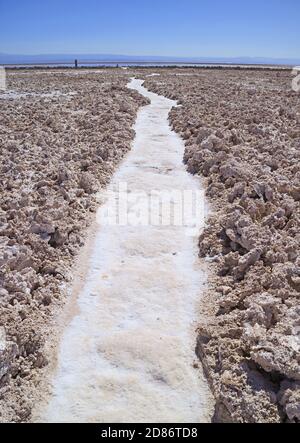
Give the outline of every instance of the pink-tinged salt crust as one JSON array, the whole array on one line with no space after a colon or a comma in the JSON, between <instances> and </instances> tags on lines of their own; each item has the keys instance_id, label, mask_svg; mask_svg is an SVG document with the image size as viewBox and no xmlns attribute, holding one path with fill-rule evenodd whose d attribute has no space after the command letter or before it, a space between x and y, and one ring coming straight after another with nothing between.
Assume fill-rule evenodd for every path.
<instances>
[{"instance_id":1,"label":"pink-tinged salt crust","mask_svg":"<svg viewBox=\"0 0 300 443\"><path fill-rule=\"evenodd\" d=\"M210 285L203 307L207 315L207 324L199 326L198 351L216 398L215 421L242 422L300 422L300 308L299 304L300 276L299 246L300 247L300 95L292 90L290 72L223 70L162 70L159 77L147 78L145 85L150 90L179 101L183 107L174 109L170 116L171 125L186 141L185 161L189 172L206 177L207 194L215 210L199 243L200 255L214 264Z\"/></svg>"},{"instance_id":2,"label":"pink-tinged salt crust","mask_svg":"<svg viewBox=\"0 0 300 443\"><path fill-rule=\"evenodd\" d=\"M44 382L55 365L60 333L65 326L58 322L80 263L82 278L74 291L79 295L88 272L88 259L85 265L77 261L85 243L94 242L91 226L100 203L99 194L108 184L121 159L129 152L135 133L133 129L139 108L149 103L144 97L126 87L130 75L143 79L148 90L179 102L180 106L172 108L169 117L172 127L185 141L184 162L189 172L201 176L212 211L199 243L199 255L206 260L210 278L205 297L200 297L202 290L199 286L199 324L196 350L216 400L214 422L254 423L281 422L296 423L300 421L300 264L299 257L300 235L300 96L291 87L292 76L287 70L163 69L149 69L55 70L9 71L7 77L8 91L0 91L0 422L22 422L32 420L32 408L44 394ZM67 324L78 311L74 312L65 318Z\"/></svg>"},{"instance_id":3,"label":"pink-tinged salt crust","mask_svg":"<svg viewBox=\"0 0 300 443\"><path fill-rule=\"evenodd\" d=\"M106 186L118 163L129 150L134 136L133 126L139 107L148 103L143 97L127 88L128 78L119 71L82 71L78 72L60 71L10 71L7 76L8 91L0 92L0 317L0 421L28 421L36 398L36 386L49 362L44 346L46 338L54 347L55 327L50 327L53 315L65 300L72 274L71 269L78 252L85 242L85 230L90 224L99 203L95 192Z\"/></svg>"}]
</instances>

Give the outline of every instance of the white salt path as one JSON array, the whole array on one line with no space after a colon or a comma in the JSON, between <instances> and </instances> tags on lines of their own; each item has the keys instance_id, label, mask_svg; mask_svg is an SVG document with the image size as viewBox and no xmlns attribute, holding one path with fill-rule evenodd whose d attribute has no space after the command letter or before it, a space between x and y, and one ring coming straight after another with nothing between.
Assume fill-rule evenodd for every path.
<instances>
[{"instance_id":1,"label":"white salt path","mask_svg":"<svg viewBox=\"0 0 300 443\"><path fill-rule=\"evenodd\" d=\"M181 423L210 421L212 401L205 379L193 366L195 359L195 329L199 315L196 310L205 276L197 259L197 238L185 235L185 228L172 226L166 227L99 226L92 252L86 282L78 300L79 312L68 325L61 340L57 370L54 376L52 394L47 406L40 416L42 422L172 422ZM130 192L143 190L149 193L153 189L200 189L200 182L188 174L182 162L184 147L182 140L169 128L168 115L175 102L147 91L140 80L132 80L129 86L150 99L152 103L139 111L135 127L136 135L133 148L113 178L111 188L115 187L119 182L127 182Z\"/></svg>"}]
</instances>

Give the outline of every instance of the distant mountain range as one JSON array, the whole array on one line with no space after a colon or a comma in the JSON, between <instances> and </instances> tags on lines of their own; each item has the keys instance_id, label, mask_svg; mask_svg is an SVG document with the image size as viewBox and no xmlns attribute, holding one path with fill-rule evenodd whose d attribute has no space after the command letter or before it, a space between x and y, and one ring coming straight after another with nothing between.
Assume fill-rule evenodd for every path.
<instances>
[{"instance_id":1,"label":"distant mountain range","mask_svg":"<svg viewBox=\"0 0 300 443\"><path fill-rule=\"evenodd\" d=\"M147 63L199 63L208 64L212 63L223 64L247 64L276 65L289 65L291 66L300 65L300 59L279 58L255 57L192 57L150 56L131 56L123 55L101 54L50 54L28 55L6 54L0 53L0 65L13 64L36 64L43 63L47 64L64 63L68 64L73 63L75 59L83 63L94 62L105 63L118 63L116 62L124 63L128 62Z\"/></svg>"}]
</instances>

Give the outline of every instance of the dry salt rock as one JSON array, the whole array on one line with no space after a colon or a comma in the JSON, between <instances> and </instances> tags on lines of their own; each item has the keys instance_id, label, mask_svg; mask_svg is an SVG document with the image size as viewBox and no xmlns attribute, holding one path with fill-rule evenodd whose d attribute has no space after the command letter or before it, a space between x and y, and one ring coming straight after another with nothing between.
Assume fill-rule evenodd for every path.
<instances>
[{"instance_id":1,"label":"dry salt rock","mask_svg":"<svg viewBox=\"0 0 300 443\"><path fill-rule=\"evenodd\" d=\"M211 288L203 303L203 310L208 313L207 324L199 333L198 351L216 399L216 420L230 422L299 422L299 314L299 276L300 220L299 130L298 95L287 91L288 73L282 72L211 70L208 74L189 69L189 76L177 77L169 71L162 71L159 79L147 77L145 85L154 92L168 96L175 95L183 105L170 111L170 121L176 132L187 134L184 160L190 173L206 176L208 198L212 200L214 211L199 241L200 256L214 261L216 273L211 276ZM270 89L263 86L262 77L277 92L270 94ZM223 292L220 288L228 286L233 289ZM201 122L201 127L197 129L196 122Z\"/></svg>"},{"instance_id":2,"label":"dry salt rock","mask_svg":"<svg viewBox=\"0 0 300 443\"><path fill-rule=\"evenodd\" d=\"M1 390L0 405L0 421L20 421L29 419L44 357L43 339L49 336L49 322L54 313L63 303L73 261L83 243L84 233L97 204L95 193L107 185L111 176L121 159L130 149L134 133L132 129L139 106L148 104L146 99L127 88L128 75L107 72L75 75L62 71L56 71L55 75L32 70L28 75L16 72L9 76L12 87L22 92L11 97L0 110L1 147L0 152L0 314L1 324L6 324L6 335L10 339L0 357ZM18 353L13 343L18 343Z\"/></svg>"}]
</instances>

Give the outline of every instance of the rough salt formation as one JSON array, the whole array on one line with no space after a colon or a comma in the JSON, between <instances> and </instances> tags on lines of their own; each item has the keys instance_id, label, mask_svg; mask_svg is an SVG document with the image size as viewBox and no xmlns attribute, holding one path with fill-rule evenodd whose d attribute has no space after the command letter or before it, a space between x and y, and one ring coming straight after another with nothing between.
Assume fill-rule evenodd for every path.
<instances>
[{"instance_id":1,"label":"rough salt formation","mask_svg":"<svg viewBox=\"0 0 300 443\"><path fill-rule=\"evenodd\" d=\"M215 272L210 281L210 289L205 300L205 311L209 317L208 323L199 329L198 350L216 398L215 421L232 422L300 422L300 260L299 256L300 236L300 98L291 88L291 76L289 71L231 70L189 70L163 70L159 77L146 78L146 86L154 92L179 100L182 106L173 110L170 117L173 127L186 141L185 161L189 172L207 177L207 194L213 203L215 211L200 239L200 254L215 264Z\"/></svg>"},{"instance_id":2,"label":"rough salt formation","mask_svg":"<svg viewBox=\"0 0 300 443\"><path fill-rule=\"evenodd\" d=\"M97 207L96 191L105 186L119 161L129 149L134 135L132 128L139 107L147 103L144 98L126 88L129 77L117 71L31 71L13 71L8 74L8 92L0 92L0 421L25 421L29 419L35 396L35 387L39 379L40 369L47 365L43 346L48 332L47 327L55 310L64 300L64 284L70 279L70 266L84 240L83 233Z\"/></svg>"}]
</instances>

